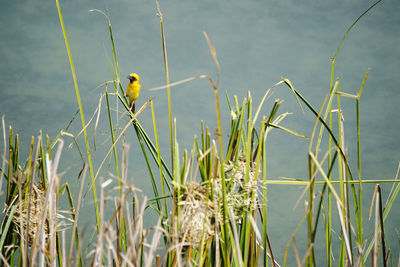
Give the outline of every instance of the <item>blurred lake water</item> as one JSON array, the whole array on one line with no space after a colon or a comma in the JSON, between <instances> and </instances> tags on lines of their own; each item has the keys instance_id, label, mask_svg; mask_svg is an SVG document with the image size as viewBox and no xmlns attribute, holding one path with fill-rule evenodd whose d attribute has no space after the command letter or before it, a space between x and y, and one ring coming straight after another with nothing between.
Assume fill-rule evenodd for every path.
<instances>
[{"instance_id":1,"label":"blurred lake water","mask_svg":"<svg viewBox=\"0 0 400 267\"><path fill-rule=\"evenodd\" d=\"M202 74L217 78L216 68L203 33L207 33L216 50L221 69L220 84L220 98L226 139L229 128L229 114L224 92L230 96L237 95L240 102L250 91L256 106L269 87L285 76L318 110L329 91L331 60L345 32L358 16L371 5L374 1L296 1L292 0L280 1L193 1L161 0L160 5L164 19L171 82ZM38 136L40 129L53 140L59 132L65 128L74 115L78 107L55 1L5 1L0 12L0 113L5 115L6 125L12 125L15 133L19 133L23 154L20 159L27 158L31 136ZM161 147L167 160L169 145L168 112L166 91L149 91L148 89L166 84L165 79L159 23L155 1L71 1L60 2L75 65L86 118L91 117L105 88L101 84L112 79L110 64L112 57L108 28L104 16L88 10L97 9L109 12L113 29L121 79L124 89L128 82L125 76L133 72L140 73L142 89L137 108L153 96L159 130ZM394 179L400 157L400 104L399 92L400 76L400 2L389 0L380 3L358 22L345 40L335 63L335 79L340 77L340 91L357 94L367 69L371 69L361 100L361 130L363 179ZM217 125L213 90L203 78L172 88L173 115L177 121L180 149L191 149L195 135L199 135L201 119L213 131ZM280 263L283 258L285 246L303 213L302 205L293 208L304 187L271 186L269 188L269 216L270 241ZM271 180L286 177L307 179L307 152L309 141L275 129L268 139L268 175ZM263 112L267 114L275 98L284 99L280 112L293 112L281 124L307 136L311 135L315 117L308 111L302 114L291 91L281 86L269 100ZM122 137L131 145L128 178L147 195L152 197L152 189L133 128ZM356 129L355 104L353 100L342 98L347 151L355 174L357 166L356 153ZM61 171L68 170L62 179L78 191L77 174L82 164L76 149L67 147L73 140L66 136ZM400 205L397 199L386 224L393 255L399 254ZM98 165L110 146L107 116L103 109L97 135L95 169ZM139 120L152 137L151 111L147 109L140 115ZM90 213L92 194L87 193L84 203L89 211L88 216L79 218L88 225L94 217ZM371 201L373 185L364 187L366 211ZM80 131L80 118L76 117L69 131L75 134ZM104 168L103 177L112 174L114 170ZM128 120L124 117L118 126L123 127ZM113 107L117 108L117 99L111 98ZM385 198L391 187L384 187ZM306 242L299 239L298 244Z\"/></svg>"}]
</instances>

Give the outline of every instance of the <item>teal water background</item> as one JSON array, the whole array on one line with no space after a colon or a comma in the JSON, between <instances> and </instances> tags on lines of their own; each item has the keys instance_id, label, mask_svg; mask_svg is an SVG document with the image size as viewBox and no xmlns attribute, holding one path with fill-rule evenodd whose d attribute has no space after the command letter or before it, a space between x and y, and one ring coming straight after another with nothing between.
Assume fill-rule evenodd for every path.
<instances>
[{"instance_id":1,"label":"teal water background","mask_svg":"<svg viewBox=\"0 0 400 267\"><path fill-rule=\"evenodd\" d=\"M205 30L216 50L221 67L220 92L223 114L224 128L227 133L229 115L224 97L224 90L230 96L237 95L240 100L247 96L249 89L256 105L267 88L279 81L282 76L290 79L293 85L318 109L329 90L331 60L346 30L373 1L159 1L164 18L171 82L206 73L216 79L216 69L203 34ZM5 115L6 124L13 126L14 132L19 133L24 159L28 155L31 136L37 136L41 129L52 140L70 121L78 108L68 60L57 12L55 1L16 1L3 1L0 13L0 113ZM155 1L70 1L60 1L77 75L87 121L92 115L105 88L94 89L103 82L111 80L107 57L112 58L107 25L104 16L87 10L98 9L109 12L113 28L122 84L126 86L125 76L132 72L140 73L142 88L138 106L153 96L161 139L161 147L168 159L169 137L166 92L147 90L165 84L159 21L156 15ZM399 90L400 74L400 5L398 1L383 1L360 20L347 37L336 60L335 78L340 77L340 90L356 95L367 68L371 69L361 100L361 130L363 179L394 179L400 157L400 104ZM199 135L201 119L213 130L216 126L214 93L206 80L198 80L172 88L173 116L177 119L179 147L191 149L194 136ZM269 231L272 246L281 263L286 243L303 213L303 205L293 208L304 187L269 186ZM281 177L307 178L307 141L275 130L268 141L268 175L272 180ZM286 127L310 136L315 119L310 112L301 113L292 94L285 87L278 89L264 110L266 114L275 98L285 99L280 111L294 113L282 123ZM131 145L128 177L147 195L152 195L150 182L132 128L123 138ZM356 170L355 104L353 100L342 99L347 147L354 174ZM65 137L63 161L59 171L68 170L63 179L77 189L76 175L81 165L76 149L67 148L72 139ZM392 251L398 257L399 249L400 202L397 198L387 225ZM96 160L100 161L110 145L108 124L103 110L101 123L97 132ZM149 108L139 118L145 129L153 128ZM369 206L373 185L364 187L365 208ZM80 129L79 116L74 122L70 131L76 135ZM86 195L86 205L91 206L91 192ZM80 219L90 224L92 216ZM384 187L385 197L391 187ZM297 244L305 244L300 238Z\"/></svg>"}]
</instances>

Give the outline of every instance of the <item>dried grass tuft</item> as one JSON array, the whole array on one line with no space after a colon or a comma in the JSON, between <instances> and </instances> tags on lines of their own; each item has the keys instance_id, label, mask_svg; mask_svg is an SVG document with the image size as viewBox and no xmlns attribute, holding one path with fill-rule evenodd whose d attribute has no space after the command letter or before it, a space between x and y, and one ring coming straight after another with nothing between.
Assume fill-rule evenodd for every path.
<instances>
[{"instance_id":1,"label":"dried grass tuft","mask_svg":"<svg viewBox=\"0 0 400 267\"><path fill-rule=\"evenodd\" d=\"M32 182L32 190L30 196L25 193L21 199L21 202L18 201L21 198L17 195L15 199L17 202L15 204L17 207L12 219L16 226L16 230L22 239L30 245L32 245L33 241L38 237L37 232L40 227L42 220L44 212L44 203L46 192L42 184L37 182ZM45 234L46 240L48 240L49 227L47 219L44 223L43 230ZM25 233L29 223L28 236L28 240L25 240Z\"/></svg>"},{"instance_id":2,"label":"dried grass tuft","mask_svg":"<svg viewBox=\"0 0 400 267\"><path fill-rule=\"evenodd\" d=\"M199 247L204 234L205 241L214 234L213 224L215 211L213 202L209 198L206 187L196 182L191 182L186 184L185 183L182 200L177 204L182 207L181 215L178 219L179 225L181 225L180 240L182 242L190 242L193 247Z\"/></svg>"},{"instance_id":3,"label":"dried grass tuft","mask_svg":"<svg viewBox=\"0 0 400 267\"><path fill-rule=\"evenodd\" d=\"M246 182L246 162L243 156L238 159L236 166L231 160L225 166L225 171L226 181L231 181L233 184L228 191L226 196L228 208L232 208L235 219L238 220L243 213L244 212L249 212L254 211L257 207L258 202L257 189L257 177L254 166L249 165L249 178Z\"/></svg>"}]
</instances>

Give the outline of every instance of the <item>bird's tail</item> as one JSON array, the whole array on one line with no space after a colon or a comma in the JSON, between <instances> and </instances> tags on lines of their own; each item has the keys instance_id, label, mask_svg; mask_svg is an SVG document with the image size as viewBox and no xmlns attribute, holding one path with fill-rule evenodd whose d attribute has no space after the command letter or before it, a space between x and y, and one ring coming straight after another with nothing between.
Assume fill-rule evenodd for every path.
<instances>
[{"instance_id":1,"label":"bird's tail","mask_svg":"<svg viewBox=\"0 0 400 267\"><path fill-rule=\"evenodd\" d=\"M131 112L134 113L135 113L135 103L132 103L131 106Z\"/></svg>"}]
</instances>

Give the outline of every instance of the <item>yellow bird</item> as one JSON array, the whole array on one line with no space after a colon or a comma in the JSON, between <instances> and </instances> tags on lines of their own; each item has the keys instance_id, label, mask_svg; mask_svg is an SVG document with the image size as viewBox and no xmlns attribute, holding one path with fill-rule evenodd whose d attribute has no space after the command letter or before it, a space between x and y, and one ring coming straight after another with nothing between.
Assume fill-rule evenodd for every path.
<instances>
[{"instance_id":1,"label":"yellow bird","mask_svg":"<svg viewBox=\"0 0 400 267\"><path fill-rule=\"evenodd\" d=\"M131 73L127 78L131 81L130 82L127 87L125 95L126 96L128 97L129 102L132 113L135 113L135 103L139 96L140 91L141 87L140 82L139 84L140 79L139 75L135 73Z\"/></svg>"}]
</instances>

